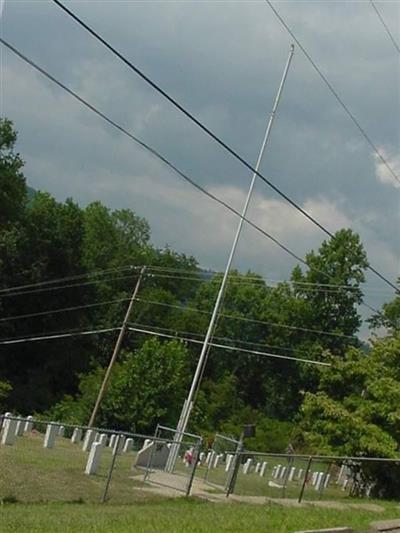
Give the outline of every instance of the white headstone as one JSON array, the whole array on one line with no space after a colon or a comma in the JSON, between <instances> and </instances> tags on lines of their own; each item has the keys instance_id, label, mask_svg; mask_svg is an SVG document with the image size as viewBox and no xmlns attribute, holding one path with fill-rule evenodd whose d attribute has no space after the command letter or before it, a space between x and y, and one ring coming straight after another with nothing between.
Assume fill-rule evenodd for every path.
<instances>
[{"instance_id":1,"label":"white headstone","mask_svg":"<svg viewBox=\"0 0 400 533\"><path fill-rule=\"evenodd\" d=\"M265 473L268 463L264 461L262 464L260 471L260 474L259 474L262 478L265 474Z\"/></svg>"},{"instance_id":2,"label":"white headstone","mask_svg":"<svg viewBox=\"0 0 400 533\"><path fill-rule=\"evenodd\" d=\"M206 464L208 465L210 464L210 460L211 458L212 452L208 452L207 455L206 460Z\"/></svg>"},{"instance_id":3,"label":"white headstone","mask_svg":"<svg viewBox=\"0 0 400 533\"><path fill-rule=\"evenodd\" d=\"M311 483L314 487L315 486L317 479L319 473L317 472L313 472L312 475L311 479Z\"/></svg>"},{"instance_id":4,"label":"white headstone","mask_svg":"<svg viewBox=\"0 0 400 533\"><path fill-rule=\"evenodd\" d=\"M324 488L326 489L328 487L330 480L331 476L330 474L326 474L324 482Z\"/></svg>"},{"instance_id":5,"label":"white headstone","mask_svg":"<svg viewBox=\"0 0 400 533\"><path fill-rule=\"evenodd\" d=\"M97 441L101 446L106 447L107 445L108 435L104 433L102 434L100 434Z\"/></svg>"},{"instance_id":6,"label":"white headstone","mask_svg":"<svg viewBox=\"0 0 400 533\"><path fill-rule=\"evenodd\" d=\"M280 473L280 479L284 478L287 468L286 466L283 466Z\"/></svg>"},{"instance_id":7,"label":"white headstone","mask_svg":"<svg viewBox=\"0 0 400 533\"><path fill-rule=\"evenodd\" d=\"M217 468L218 467L219 459L220 461L220 456L218 455L216 455L214 459L213 468Z\"/></svg>"},{"instance_id":8,"label":"white headstone","mask_svg":"<svg viewBox=\"0 0 400 533\"><path fill-rule=\"evenodd\" d=\"M277 479L280 477L280 474L282 467L283 469L282 465L278 464L277 466L276 464L276 468L274 478Z\"/></svg>"},{"instance_id":9,"label":"white headstone","mask_svg":"<svg viewBox=\"0 0 400 533\"><path fill-rule=\"evenodd\" d=\"M206 454L203 452L201 452L199 456L200 463L202 464L204 463L206 458Z\"/></svg>"},{"instance_id":10,"label":"white headstone","mask_svg":"<svg viewBox=\"0 0 400 533\"><path fill-rule=\"evenodd\" d=\"M227 472L230 470L234 456L232 454L228 454L227 457L225 469L226 473Z\"/></svg>"},{"instance_id":11,"label":"white headstone","mask_svg":"<svg viewBox=\"0 0 400 533\"><path fill-rule=\"evenodd\" d=\"M318 491L320 490L323 478L324 478L324 474L323 472L319 472L317 476L316 482L315 485L315 490Z\"/></svg>"},{"instance_id":12,"label":"white headstone","mask_svg":"<svg viewBox=\"0 0 400 533\"><path fill-rule=\"evenodd\" d=\"M116 440L116 435L114 434L112 434L110 438L109 445L107 445L111 448L114 448L115 438ZM146 440L145 442L145 447L146 445Z\"/></svg>"},{"instance_id":13,"label":"white headstone","mask_svg":"<svg viewBox=\"0 0 400 533\"><path fill-rule=\"evenodd\" d=\"M248 458L243 468L243 474L247 475L249 472L251 467L252 461L252 459L250 458Z\"/></svg>"},{"instance_id":14,"label":"white headstone","mask_svg":"<svg viewBox=\"0 0 400 533\"><path fill-rule=\"evenodd\" d=\"M24 432L25 425L25 421L24 419L20 419L17 421L16 428L16 436L22 436Z\"/></svg>"},{"instance_id":15,"label":"white headstone","mask_svg":"<svg viewBox=\"0 0 400 533\"><path fill-rule=\"evenodd\" d=\"M103 446L98 442L92 444L89 454L85 470L85 474L90 475L96 474L100 463Z\"/></svg>"},{"instance_id":16,"label":"white headstone","mask_svg":"<svg viewBox=\"0 0 400 533\"><path fill-rule=\"evenodd\" d=\"M290 470L288 478L288 481L292 481L295 473L296 468L295 467L291 467Z\"/></svg>"},{"instance_id":17,"label":"white headstone","mask_svg":"<svg viewBox=\"0 0 400 533\"><path fill-rule=\"evenodd\" d=\"M303 469L299 469L297 477L297 478L299 481L302 477L303 473Z\"/></svg>"},{"instance_id":18,"label":"white headstone","mask_svg":"<svg viewBox=\"0 0 400 533\"><path fill-rule=\"evenodd\" d=\"M126 438L124 435L120 435L118 440L118 436L116 436L116 438L114 442L113 451L114 453L119 454L122 452L125 442Z\"/></svg>"},{"instance_id":19,"label":"white headstone","mask_svg":"<svg viewBox=\"0 0 400 533\"><path fill-rule=\"evenodd\" d=\"M24 432L31 432L33 428L33 416L28 416L25 423Z\"/></svg>"},{"instance_id":20,"label":"white headstone","mask_svg":"<svg viewBox=\"0 0 400 533\"><path fill-rule=\"evenodd\" d=\"M3 425L3 430L2 434L1 443L5 445L13 445L15 442L16 438L16 434L17 420L13 419L6 419L4 424Z\"/></svg>"},{"instance_id":21,"label":"white headstone","mask_svg":"<svg viewBox=\"0 0 400 533\"><path fill-rule=\"evenodd\" d=\"M259 462L257 462L255 469L255 473L259 473L260 467L261 467L261 463Z\"/></svg>"},{"instance_id":22,"label":"white headstone","mask_svg":"<svg viewBox=\"0 0 400 533\"><path fill-rule=\"evenodd\" d=\"M74 428L73 433L71 437L71 442L74 444L78 444L81 442L82 436L82 430L83 429L75 427L77 428Z\"/></svg>"},{"instance_id":23,"label":"white headstone","mask_svg":"<svg viewBox=\"0 0 400 533\"><path fill-rule=\"evenodd\" d=\"M345 470L345 466L346 465L342 464L336 483L338 484L341 483L342 479L343 474L344 476Z\"/></svg>"},{"instance_id":24,"label":"white headstone","mask_svg":"<svg viewBox=\"0 0 400 533\"><path fill-rule=\"evenodd\" d=\"M347 486L349 482L349 479L347 478L343 481L342 490L345 491Z\"/></svg>"},{"instance_id":25,"label":"white headstone","mask_svg":"<svg viewBox=\"0 0 400 533\"><path fill-rule=\"evenodd\" d=\"M65 429L65 427L64 426L60 426L59 428L58 435L60 437L64 437Z\"/></svg>"},{"instance_id":26,"label":"white headstone","mask_svg":"<svg viewBox=\"0 0 400 533\"><path fill-rule=\"evenodd\" d=\"M89 452L91 448L91 447L95 440L96 434L94 430L88 429L86 432L83 443L82 449L85 451Z\"/></svg>"},{"instance_id":27,"label":"white headstone","mask_svg":"<svg viewBox=\"0 0 400 533\"><path fill-rule=\"evenodd\" d=\"M58 435L59 426L55 424L48 424L46 430L46 432L43 447L50 449L54 447L57 435Z\"/></svg>"},{"instance_id":28,"label":"white headstone","mask_svg":"<svg viewBox=\"0 0 400 533\"><path fill-rule=\"evenodd\" d=\"M128 438L125 442L124 449L123 447L123 452L126 453L130 452L133 448L133 440L132 438Z\"/></svg>"},{"instance_id":29,"label":"white headstone","mask_svg":"<svg viewBox=\"0 0 400 533\"><path fill-rule=\"evenodd\" d=\"M10 412L6 412L3 417L2 424L0 429L4 427L7 423L9 419L8 417L12 417L12 413Z\"/></svg>"}]
</instances>

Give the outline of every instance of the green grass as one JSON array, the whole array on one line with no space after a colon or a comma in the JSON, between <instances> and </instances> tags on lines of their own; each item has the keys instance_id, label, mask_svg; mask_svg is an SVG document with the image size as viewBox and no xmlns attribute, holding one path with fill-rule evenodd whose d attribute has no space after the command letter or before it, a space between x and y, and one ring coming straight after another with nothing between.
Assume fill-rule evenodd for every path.
<instances>
[{"instance_id":1,"label":"green grass","mask_svg":"<svg viewBox=\"0 0 400 533\"><path fill-rule=\"evenodd\" d=\"M340 510L320 507L298 508L281 507L275 504L257 505L230 503L212 503L194 499L167 499L141 490L142 483L131 478L140 472L133 470L134 453L118 455L110 487L109 500L104 504L99 503L111 458L111 449L104 449L101 467L96 476L85 476L84 470L88 454L83 452L80 446L74 445L66 438L58 438L54 450L43 449L43 434L21 436L14 446L0 446L0 503L0 532L51 532L55 531L80 532L84 531L107 532L170 532L241 531L273 533L291 533L297 530L320 527L354 526L359 531L366 531L370 521L400 517L400 507L394 502L378 502L386 509L381 513L355 509ZM247 476L240 475L236 493L266 495L267 479L251 474ZM215 481L222 481L225 475L223 466L211 473ZM179 464L179 470L187 475L189 471ZM198 468L199 477L204 476L204 468ZM277 498L283 496L278 488ZM298 487L293 486L297 495ZM211 486L210 493L216 492Z\"/></svg>"},{"instance_id":2,"label":"green grass","mask_svg":"<svg viewBox=\"0 0 400 533\"><path fill-rule=\"evenodd\" d=\"M386 512L377 514L371 512L350 510L342 511L318 508L286 508L275 505L258 506L247 504L214 504L191 499L163 500L154 501L151 497L147 502L139 501L135 505L87 504L12 504L0 506L0 529L2 533L21 532L27 533L60 531L65 532L170 532L215 532L224 531L235 532L292 533L297 530L324 527L353 526L358 533L367 531L369 523L374 520L388 519L400 516L399 509L388 505Z\"/></svg>"}]
</instances>

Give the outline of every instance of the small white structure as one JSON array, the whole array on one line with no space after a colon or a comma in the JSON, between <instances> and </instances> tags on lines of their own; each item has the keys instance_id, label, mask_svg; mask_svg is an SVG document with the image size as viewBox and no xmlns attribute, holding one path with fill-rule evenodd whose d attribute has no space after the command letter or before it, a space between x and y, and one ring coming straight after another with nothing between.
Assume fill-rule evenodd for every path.
<instances>
[{"instance_id":1,"label":"small white structure","mask_svg":"<svg viewBox=\"0 0 400 533\"><path fill-rule=\"evenodd\" d=\"M96 474L99 466L100 465L101 455L103 447L101 443L97 442L92 444L89 454L85 470L85 474L90 475Z\"/></svg>"},{"instance_id":2,"label":"small white structure","mask_svg":"<svg viewBox=\"0 0 400 533\"><path fill-rule=\"evenodd\" d=\"M26 419L25 425L24 428L24 432L31 432L33 428L33 416L28 416Z\"/></svg>"},{"instance_id":3,"label":"small white structure","mask_svg":"<svg viewBox=\"0 0 400 533\"><path fill-rule=\"evenodd\" d=\"M55 444L57 435L58 435L59 426L56 424L51 423L47 425L44 442L43 447L49 449L53 448Z\"/></svg>"},{"instance_id":4,"label":"small white structure","mask_svg":"<svg viewBox=\"0 0 400 533\"><path fill-rule=\"evenodd\" d=\"M258 462L257 461L255 469L255 473L259 473L260 468L261 466L261 464L262 463Z\"/></svg>"},{"instance_id":5,"label":"small white structure","mask_svg":"<svg viewBox=\"0 0 400 533\"><path fill-rule=\"evenodd\" d=\"M326 489L328 487L330 480L331 476L330 474L326 474L324 482L324 488Z\"/></svg>"},{"instance_id":6,"label":"small white structure","mask_svg":"<svg viewBox=\"0 0 400 533\"><path fill-rule=\"evenodd\" d=\"M119 435L119 439L117 434L115 441L114 439L113 453L120 454L122 451L123 450L126 438L124 435Z\"/></svg>"},{"instance_id":7,"label":"small white structure","mask_svg":"<svg viewBox=\"0 0 400 533\"><path fill-rule=\"evenodd\" d=\"M315 490L318 491L320 490L324 476L324 473L322 472L318 472L317 474L315 486Z\"/></svg>"},{"instance_id":8,"label":"small white structure","mask_svg":"<svg viewBox=\"0 0 400 533\"><path fill-rule=\"evenodd\" d=\"M99 435L97 441L102 447L106 447L107 445L108 435L104 433Z\"/></svg>"},{"instance_id":9,"label":"small white structure","mask_svg":"<svg viewBox=\"0 0 400 533\"><path fill-rule=\"evenodd\" d=\"M59 428L58 432L58 436L60 437L64 437L65 429L65 427L61 425Z\"/></svg>"},{"instance_id":10,"label":"small white structure","mask_svg":"<svg viewBox=\"0 0 400 533\"><path fill-rule=\"evenodd\" d=\"M3 417L2 423L0 429L1 429L5 427L9 419L9 417L12 417L12 413L10 412L6 412Z\"/></svg>"},{"instance_id":11,"label":"small white structure","mask_svg":"<svg viewBox=\"0 0 400 533\"><path fill-rule=\"evenodd\" d=\"M114 448L114 444L117 436L118 435L112 434L110 438L108 446L111 448Z\"/></svg>"},{"instance_id":12,"label":"small white structure","mask_svg":"<svg viewBox=\"0 0 400 533\"><path fill-rule=\"evenodd\" d=\"M71 443L75 444L79 444L81 442L82 436L82 429L80 428L75 427L73 431L73 433L71 437Z\"/></svg>"},{"instance_id":13,"label":"small white structure","mask_svg":"<svg viewBox=\"0 0 400 533\"><path fill-rule=\"evenodd\" d=\"M283 466L280 473L280 479L284 478L285 474L286 474L287 468L286 466Z\"/></svg>"},{"instance_id":14,"label":"small white structure","mask_svg":"<svg viewBox=\"0 0 400 533\"><path fill-rule=\"evenodd\" d=\"M299 469L297 477L298 480L302 479L303 473L303 469Z\"/></svg>"},{"instance_id":15,"label":"small white structure","mask_svg":"<svg viewBox=\"0 0 400 533\"><path fill-rule=\"evenodd\" d=\"M262 464L262 465L260 469L260 474L259 472L260 477L264 477L265 473L268 463L264 461Z\"/></svg>"},{"instance_id":16,"label":"small white structure","mask_svg":"<svg viewBox=\"0 0 400 533\"><path fill-rule=\"evenodd\" d=\"M94 443L96 436L96 434L94 430L88 429L90 430L87 430L84 438L83 445L82 447L83 451L89 452L93 443Z\"/></svg>"},{"instance_id":17,"label":"small white structure","mask_svg":"<svg viewBox=\"0 0 400 533\"><path fill-rule=\"evenodd\" d=\"M7 445L13 445L15 442L16 438L16 434L17 420L8 418L4 420L3 425L3 431L1 441L2 444Z\"/></svg>"},{"instance_id":18,"label":"small white structure","mask_svg":"<svg viewBox=\"0 0 400 533\"><path fill-rule=\"evenodd\" d=\"M290 470L288 478L288 481L293 481L293 479L296 469L295 467L291 467Z\"/></svg>"},{"instance_id":19,"label":"small white structure","mask_svg":"<svg viewBox=\"0 0 400 533\"><path fill-rule=\"evenodd\" d=\"M133 439L131 438L127 438L129 439L126 439L123 450L124 453L128 453L128 452L132 451L133 447Z\"/></svg>"},{"instance_id":20,"label":"small white structure","mask_svg":"<svg viewBox=\"0 0 400 533\"><path fill-rule=\"evenodd\" d=\"M227 457L226 461L225 470L227 473L230 470L234 456L232 454L228 454Z\"/></svg>"},{"instance_id":21,"label":"small white structure","mask_svg":"<svg viewBox=\"0 0 400 533\"><path fill-rule=\"evenodd\" d=\"M24 432L25 424L25 419L18 419L16 426L16 436L22 436Z\"/></svg>"},{"instance_id":22,"label":"small white structure","mask_svg":"<svg viewBox=\"0 0 400 533\"><path fill-rule=\"evenodd\" d=\"M245 463L243 467L243 474L247 475L249 473L252 463L252 459L250 458L248 458Z\"/></svg>"}]
</instances>

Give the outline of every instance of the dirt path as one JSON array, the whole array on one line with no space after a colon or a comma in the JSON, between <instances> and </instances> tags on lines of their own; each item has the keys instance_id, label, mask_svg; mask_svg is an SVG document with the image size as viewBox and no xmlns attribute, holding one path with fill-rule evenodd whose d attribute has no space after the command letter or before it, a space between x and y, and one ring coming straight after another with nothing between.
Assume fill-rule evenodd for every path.
<instances>
[{"instance_id":1,"label":"dirt path","mask_svg":"<svg viewBox=\"0 0 400 533\"><path fill-rule=\"evenodd\" d=\"M207 501L217 503L246 503L258 505L264 505L273 504L288 507L311 507L315 506L341 510L350 509L355 509L369 511L379 513L385 510L382 506L371 503L349 503L334 501L304 501L299 504L297 500L286 498L271 498L259 496L248 496L231 494L228 499L225 493L219 492L200 479L196 478L193 481L191 496L207 500ZM184 496L189 477L175 474L171 474L163 471L156 471L151 473L151 478L146 483L141 490L151 493L171 498ZM142 480L142 476L136 476L132 479L138 480Z\"/></svg>"}]
</instances>

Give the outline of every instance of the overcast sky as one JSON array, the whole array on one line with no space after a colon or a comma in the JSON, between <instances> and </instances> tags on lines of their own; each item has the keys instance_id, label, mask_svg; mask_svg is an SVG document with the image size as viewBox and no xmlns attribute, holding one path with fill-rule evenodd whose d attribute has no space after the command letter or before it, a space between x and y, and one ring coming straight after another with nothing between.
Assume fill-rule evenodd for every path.
<instances>
[{"instance_id":1,"label":"overcast sky","mask_svg":"<svg viewBox=\"0 0 400 533\"><path fill-rule=\"evenodd\" d=\"M254 164L292 40L265 2L169 2L101 1L64 2L118 49L252 163ZM131 142L7 51L2 49L1 115L12 118L19 132L18 148L26 161L25 173L32 188L50 191L59 201L71 196L82 205L98 199L113 208L129 207L149 221L156 246L166 245L195 256L203 266L222 270L224 266L237 223L234 216L204 197ZM400 254L400 187L381 164L298 48L296 50L266 156L262 164L262 172L332 231L349 226L360 233L372 264L393 281L399 276ZM50 1L6 0L2 20L2 37L156 149L208 189L240 210L249 184L250 173L197 128ZM396 172L400 175L400 57L369 2L297 1L274 4ZM262 183L258 182L248 216L301 255L320 244L324 235ZM242 270L253 269L272 279L285 279L296 262L250 227L245 229L234 264ZM395 38L400 41L400 2L375 2ZM368 301L376 306L392 296L387 286L370 276Z\"/></svg>"}]
</instances>

